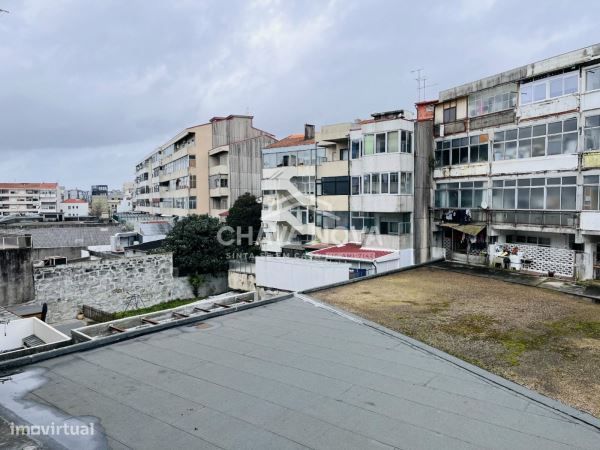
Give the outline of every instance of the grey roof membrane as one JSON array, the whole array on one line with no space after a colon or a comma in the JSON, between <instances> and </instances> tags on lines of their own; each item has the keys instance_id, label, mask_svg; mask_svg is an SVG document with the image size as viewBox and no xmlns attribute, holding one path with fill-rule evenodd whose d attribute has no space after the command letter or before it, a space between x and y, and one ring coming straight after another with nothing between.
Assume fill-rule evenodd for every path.
<instances>
[{"instance_id":1,"label":"grey roof membrane","mask_svg":"<svg viewBox=\"0 0 600 450\"><path fill-rule=\"evenodd\" d=\"M83 247L98 245L109 245L111 236L121 231L121 227L113 225L103 225L99 226L84 226L78 227L74 226L58 227L22 228L8 228L1 231L11 234L30 234L32 237L32 244L34 248Z\"/></svg>"},{"instance_id":2,"label":"grey roof membrane","mask_svg":"<svg viewBox=\"0 0 600 450\"><path fill-rule=\"evenodd\" d=\"M593 427L496 384L394 336L296 298L207 320L202 324L175 328L88 351L70 354L29 366L0 387L0 414L17 423L64 422L95 423L95 437L63 437L60 444L74 448L227 448L402 449L477 448L533 449L599 448L600 432Z\"/></svg>"}]
</instances>

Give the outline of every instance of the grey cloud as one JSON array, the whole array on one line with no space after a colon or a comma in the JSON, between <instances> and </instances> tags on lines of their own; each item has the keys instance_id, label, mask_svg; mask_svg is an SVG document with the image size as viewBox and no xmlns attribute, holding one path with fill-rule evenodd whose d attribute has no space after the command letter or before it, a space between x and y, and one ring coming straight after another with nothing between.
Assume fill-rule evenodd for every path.
<instances>
[{"instance_id":1,"label":"grey cloud","mask_svg":"<svg viewBox=\"0 0 600 450\"><path fill-rule=\"evenodd\" d=\"M437 90L599 41L593 19L600 11L598 2L581 2L575 9L570 2L464 1L457 2L332 1L197 1L39 0L0 0L0 7L12 12L0 16L0 180L54 180L68 186L105 182L115 186L132 177L135 161L184 127L205 121L216 114L254 113L256 125L282 136L299 130L304 122L330 123L368 116L370 112L400 107L411 108L416 98L416 84L411 69L423 68L433 86L427 96L434 97Z\"/></svg>"}]
</instances>

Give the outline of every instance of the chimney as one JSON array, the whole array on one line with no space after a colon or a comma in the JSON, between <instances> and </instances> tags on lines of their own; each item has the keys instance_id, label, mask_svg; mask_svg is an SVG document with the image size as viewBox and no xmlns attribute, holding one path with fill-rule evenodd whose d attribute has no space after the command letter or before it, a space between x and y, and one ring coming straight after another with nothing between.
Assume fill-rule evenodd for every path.
<instances>
[{"instance_id":1,"label":"chimney","mask_svg":"<svg viewBox=\"0 0 600 450\"><path fill-rule=\"evenodd\" d=\"M315 125L305 124L305 128L304 139L307 140L314 139L315 137Z\"/></svg>"}]
</instances>

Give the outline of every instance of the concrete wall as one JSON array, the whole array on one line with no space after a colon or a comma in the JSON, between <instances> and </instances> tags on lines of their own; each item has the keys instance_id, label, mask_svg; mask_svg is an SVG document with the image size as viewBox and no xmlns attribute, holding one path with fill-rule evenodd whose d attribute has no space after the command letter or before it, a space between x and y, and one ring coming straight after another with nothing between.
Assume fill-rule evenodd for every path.
<instances>
[{"instance_id":1,"label":"concrete wall","mask_svg":"<svg viewBox=\"0 0 600 450\"><path fill-rule=\"evenodd\" d=\"M87 247L59 247L55 248L32 248L32 258L34 261L38 261L48 257L55 256L59 256L66 257L68 261L82 259L82 250L87 250Z\"/></svg>"},{"instance_id":2,"label":"concrete wall","mask_svg":"<svg viewBox=\"0 0 600 450\"><path fill-rule=\"evenodd\" d=\"M256 285L261 287L287 291L296 291L318 287L329 284L349 280L350 263L337 263L293 258L271 257L256 257Z\"/></svg>"},{"instance_id":3,"label":"concrete wall","mask_svg":"<svg viewBox=\"0 0 600 450\"><path fill-rule=\"evenodd\" d=\"M255 274L251 273L243 273L230 270L228 273L228 285L229 289L250 292L256 290L256 278Z\"/></svg>"},{"instance_id":4,"label":"concrete wall","mask_svg":"<svg viewBox=\"0 0 600 450\"><path fill-rule=\"evenodd\" d=\"M0 250L0 306L12 305L27 302L33 300L34 296L34 290L32 248L15 248L13 249L4 249Z\"/></svg>"},{"instance_id":5,"label":"concrete wall","mask_svg":"<svg viewBox=\"0 0 600 450\"><path fill-rule=\"evenodd\" d=\"M125 310L129 302L129 309L149 306L177 298L189 298L193 297L191 288L186 278L175 278L172 274L172 254L163 254L77 263L54 267L36 268L34 273L36 300L41 303L48 302L48 322L52 323L76 317L80 305L85 304L110 312ZM225 276L215 277L207 277L200 296L220 293L227 289L227 281Z\"/></svg>"},{"instance_id":6,"label":"concrete wall","mask_svg":"<svg viewBox=\"0 0 600 450\"><path fill-rule=\"evenodd\" d=\"M433 159L433 121L421 121L415 123L415 146L414 177L414 216L413 220L414 254L414 263L418 264L429 260L431 256L430 251L430 217L429 208L431 204L431 187L432 183L431 172L431 163Z\"/></svg>"}]
</instances>

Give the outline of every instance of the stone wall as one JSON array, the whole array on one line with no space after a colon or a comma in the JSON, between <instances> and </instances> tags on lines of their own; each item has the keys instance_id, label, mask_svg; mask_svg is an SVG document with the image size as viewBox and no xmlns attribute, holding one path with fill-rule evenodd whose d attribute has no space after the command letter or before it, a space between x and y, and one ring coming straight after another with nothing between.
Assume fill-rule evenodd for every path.
<instances>
[{"instance_id":1,"label":"stone wall","mask_svg":"<svg viewBox=\"0 0 600 450\"><path fill-rule=\"evenodd\" d=\"M6 249L0 249L0 306L4 306L18 304L33 300L34 296L34 286L32 260L32 248L8 248Z\"/></svg>"},{"instance_id":2,"label":"stone wall","mask_svg":"<svg viewBox=\"0 0 600 450\"><path fill-rule=\"evenodd\" d=\"M46 302L48 306L48 323L54 323L75 318L82 304L86 304L110 312L150 306L176 298L191 298L193 295L187 279L173 277L172 254L162 254L68 264L65 266L34 268L36 301L40 303ZM218 278L207 280L201 290L215 294L225 291L227 282L225 275L219 285ZM209 295L200 291L200 296Z\"/></svg>"}]
</instances>

